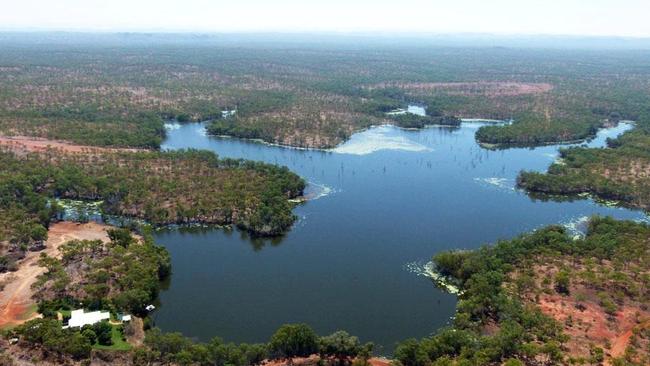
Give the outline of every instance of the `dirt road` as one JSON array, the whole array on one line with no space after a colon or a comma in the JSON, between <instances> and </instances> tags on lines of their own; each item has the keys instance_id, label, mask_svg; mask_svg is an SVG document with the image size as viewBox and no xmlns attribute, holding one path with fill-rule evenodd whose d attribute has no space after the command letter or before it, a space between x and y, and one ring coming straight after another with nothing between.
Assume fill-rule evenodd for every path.
<instances>
[{"instance_id":1,"label":"dirt road","mask_svg":"<svg viewBox=\"0 0 650 366\"><path fill-rule=\"evenodd\" d=\"M80 224L69 222L62 222L51 225L48 232L48 238L45 249L40 252L28 252L25 258L20 262L18 271L0 274L0 282L5 282L6 286L0 293L0 328L10 327L21 324L38 316L34 311L35 305L32 299L32 291L31 287L41 273L45 270L37 264L40 254L45 253L50 256L56 257L60 256L59 248L62 244L70 240L97 240L110 241L106 232L108 226L95 223Z\"/></svg>"}]
</instances>

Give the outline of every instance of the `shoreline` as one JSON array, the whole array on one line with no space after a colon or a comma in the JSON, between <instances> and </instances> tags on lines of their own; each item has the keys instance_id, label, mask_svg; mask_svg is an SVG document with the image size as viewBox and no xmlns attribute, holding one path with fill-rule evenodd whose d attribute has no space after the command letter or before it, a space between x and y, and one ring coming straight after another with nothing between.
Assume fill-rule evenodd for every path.
<instances>
[{"instance_id":1,"label":"shoreline","mask_svg":"<svg viewBox=\"0 0 650 366\"><path fill-rule=\"evenodd\" d=\"M631 128L623 133L633 130L637 125L635 121L629 120L621 120L614 124L607 125L606 124L598 128L595 134L588 136L584 138L564 141L559 141L553 142L553 141L534 143L518 143L514 142L498 143L492 143L476 140L479 145L487 149L494 150L517 148L531 148L558 145L562 146L588 143L596 139L601 131L617 127L621 124L626 124L631 126Z\"/></svg>"},{"instance_id":2,"label":"shoreline","mask_svg":"<svg viewBox=\"0 0 650 366\"><path fill-rule=\"evenodd\" d=\"M464 123L483 123L489 125L497 125L502 124L507 125L512 124L515 120L501 120L485 118L460 118L461 122L460 126L456 126L441 124L432 124L419 128L401 127L391 123L374 124L354 131L345 140L333 147L309 147L297 146L268 141L257 138L247 138L230 135L216 135L206 134L206 136L227 139L234 139L258 143L269 146L290 149L308 151L314 151L330 153L336 153L334 150L340 147L349 141L352 135L365 132L373 128L382 127L391 127L406 131L419 131L431 128L462 128ZM636 122L631 120L622 120L612 125L604 125L598 128L596 133L581 139L551 141L535 143L495 143L483 142L475 138L475 140L480 147L491 150L515 148L530 148L557 145L566 145L579 144L585 142L589 142L597 137L599 132L603 130L615 127L622 123L632 125L631 131L636 126ZM200 122L190 122L188 123L204 124L210 121L202 121Z\"/></svg>"},{"instance_id":3,"label":"shoreline","mask_svg":"<svg viewBox=\"0 0 650 366\"><path fill-rule=\"evenodd\" d=\"M349 141L352 135L365 132L371 129L381 127L391 127L406 131L419 131L431 128L462 128L463 123L505 124L510 123L512 121L479 118L460 118L461 124L457 126L444 124L430 124L420 128L406 127L402 127L391 123L373 124L363 128L353 131L351 135L341 142L333 147L307 147L284 144L276 142L271 142L258 138L251 138L239 137L231 135L213 135L206 132L205 136L226 139L234 139L262 144L269 146L290 149L308 151L315 151L329 153L336 153L334 150L340 147ZM204 125L203 128L206 129L205 124L210 121L199 121L200 122L177 123L166 123L165 125L182 125L191 123Z\"/></svg>"}]
</instances>

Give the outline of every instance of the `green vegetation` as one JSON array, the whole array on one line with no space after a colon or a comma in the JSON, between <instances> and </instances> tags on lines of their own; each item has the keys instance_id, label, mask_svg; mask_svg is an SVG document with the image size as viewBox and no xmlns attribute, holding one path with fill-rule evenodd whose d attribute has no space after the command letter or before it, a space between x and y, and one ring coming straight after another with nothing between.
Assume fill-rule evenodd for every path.
<instances>
[{"instance_id":1,"label":"green vegetation","mask_svg":"<svg viewBox=\"0 0 650 366\"><path fill-rule=\"evenodd\" d=\"M306 183L286 168L241 160L219 159L211 152L191 150L172 152L121 152L79 155L64 154L53 150L43 154L32 154L20 157L10 152L0 152L0 208L4 213L1 217L6 223L4 237L18 246L41 242L46 234L45 227L58 211L57 206L50 203L54 197L88 200L102 200L104 213L143 219L154 225L179 224L198 222L225 225L234 224L255 234L264 235L277 235L288 229L295 219L288 199L301 195Z\"/></svg>"},{"instance_id":2,"label":"green vegetation","mask_svg":"<svg viewBox=\"0 0 650 366\"><path fill-rule=\"evenodd\" d=\"M119 351L128 351L133 348L125 339L121 325L110 325L110 337L108 342L103 343L98 340L96 344L93 345L93 348L102 350ZM108 324L103 322L97 324Z\"/></svg>"},{"instance_id":3,"label":"green vegetation","mask_svg":"<svg viewBox=\"0 0 650 366\"><path fill-rule=\"evenodd\" d=\"M561 151L561 160L550 166L547 174L532 172L522 172L518 178L518 185L533 193L547 195L576 195L582 193L590 193L600 198L619 201L627 205L650 210L650 127L647 123L650 118L643 117L635 130L626 133L617 139L608 141L609 148L593 149L581 147L565 149Z\"/></svg>"},{"instance_id":4,"label":"green vegetation","mask_svg":"<svg viewBox=\"0 0 650 366\"><path fill-rule=\"evenodd\" d=\"M321 337L319 350L320 356L322 360L332 359L339 365L348 363L357 357L360 364L364 364L371 357L373 346L372 342L361 345L358 338L349 334L344 331L338 331L328 336Z\"/></svg>"},{"instance_id":5,"label":"green vegetation","mask_svg":"<svg viewBox=\"0 0 650 366\"><path fill-rule=\"evenodd\" d=\"M92 348L92 344L88 337L84 336L79 330L71 329L62 329L61 323L54 319L37 319L28 322L14 329L13 333L20 336L22 340L28 343L40 345L48 351L56 353L62 353L70 356L75 359L83 359L89 357Z\"/></svg>"},{"instance_id":6,"label":"green vegetation","mask_svg":"<svg viewBox=\"0 0 650 366\"><path fill-rule=\"evenodd\" d=\"M276 356L282 358L305 357L318 352L318 336L310 327L305 324L294 324L292 325L285 325L279 328L271 338L269 345L270 352Z\"/></svg>"},{"instance_id":7,"label":"green vegetation","mask_svg":"<svg viewBox=\"0 0 650 366\"><path fill-rule=\"evenodd\" d=\"M548 364L564 364L567 360L562 348L568 343L577 341L568 336L557 321L544 315L536 305L534 283L527 279L527 268L539 273L542 267L556 262L573 264L593 260L600 261L604 266L591 269L597 273L608 273L603 263L613 263L619 280L613 283L611 278L587 283L605 291L605 301L600 303L606 308L611 301L608 294L617 293L624 288L634 288L617 301L640 307L649 300L646 281L634 274L646 273L650 268L648 242L650 227L643 224L596 217L591 220L585 239L572 240L561 227L553 226L473 251L444 252L435 256L434 261L440 273L459 286L462 292L452 328L446 329L431 337L420 340L410 339L400 344L395 351L395 357L403 366L434 365L478 365L522 362L526 365L541 359ZM570 285L568 279L578 277L577 273L563 273L561 269L555 280L568 291ZM648 352L639 345L636 356L627 361L631 365L642 365ZM609 314L617 310L605 308ZM583 342L597 341L593 338Z\"/></svg>"},{"instance_id":8,"label":"green vegetation","mask_svg":"<svg viewBox=\"0 0 650 366\"><path fill-rule=\"evenodd\" d=\"M144 346L136 349L133 354L133 361L137 364L147 364L154 361L184 365L194 364L205 365L226 365L239 366L258 365L268 357L267 345L261 344L241 344L225 343L219 338L215 338L207 343L196 343L178 333L162 333L158 328L147 331Z\"/></svg>"},{"instance_id":9,"label":"green vegetation","mask_svg":"<svg viewBox=\"0 0 650 366\"><path fill-rule=\"evenodd\" d=\"M556 274L555 279L555 287L558 292L564 294L568 295L570 292L569 287L570 289L570 275L568 271L566 270L561 270Z\"/></svg>"},{"instance_id":10,"label":"green vegetation","mask_svg":"<svg viewBox=\"0 0 650 366\"><path fill-rule=\"evenodd\" d=\"M157 298L160 281L168 276L171 271L170 256L164 248L156 246L150 236L146 235L142 243L134 241L125 248L119 240L105 244L101 241L87 241L71 240L60 247L62 258L58 259L42 255L38 263L46 268L46 272L39 276L33 287L36 291L36 298L42 302L40 307L41 313L47 315L54 314L62 298L69 304L82 304L86 307L94 309L108 308L115 312L123 311L139 314L145 314L144 307Z\"/></svg>"},{"instance_id":11,"label":"green vegetation","mask_svg":"<svg viewBox=\"0 0 650 366\"><path fill-rule=\"evenodd\" d=\"M650 110L648 105L650 74L645 50L620 52L493 49L377 48L317 47L302 49L279 47L231 47L178 42L138 47L127 42L113 47L41 43L37 46L9 44L0 55L0 133L7 135L26 135L66 140L88 145L158 148L165 135L164 120L175 119L181 123L210 119L208 133L249 138L296 146L333 147L364 127L389 122L411 129L433 124L459 125L458 116L515 120L510 126L482 126L475 135L480 142L499 145L525 145L580 140L593 136L599 128L632 118L638 126L602 149L566 148L547 174L524 172L518 177L518 185L536 194L571 195L587 193L650 210ZM589 305L614 320L626 306L644 314L649 302L648 225L595 217L585 238L574 240L561 227L553 226L478 250L440 253L433 258L440 273L461 290L453 325L428 338L406 340L397 347L394 357L404 366L598 363L607 358L608 343L579 335L570 317L561 321L547 317L535 303L549 296L558 296L578 310ZM52 150L37 155L0 151L0 244L0 272L14 269L27 250L41 249L50 223L60 212L53 198L103 201L104 213L141 219L155 225L201 223L236 225L257 235L277 235L286 231L295 220L289 199L301 195L306 183L285 168L239 160L223 159L204 151L89 152L77 155ZM170 273L169 255L146 235L141 243L127 229L110 230L111 242L71 241L61 247L61 259L43 256L38 263L47 269L34 285L44 319L32 320L9 332L25 344L59 356L87 359L94 350L129 350L120 328L104 323L82 329L63 329L55 316L81 303L88 308L138 313L159 294L160 280ZM200 344L178 334L149 329L144 344L129 353L135 364L257 365L267 358L286 358L319 354L324 362L342 364L369 359L372 345L361 345L358 339L342 331L322 338L305 324L283 325L266 344L231 344L217 338ZM648 329L636 326L625 354L612 361L616 365L648 365ZM386 114L411 102L426 105L428 116ZM583 354L569 354L570 349L589 350ZM224 117L222 110L237 111Z\"/></svg>"},{"instance_id":12,"label":"green vegetation","mask_svg":"<svg viewBox=\"0 0 650 366\"><path fill-rule=\"evenodd\" d=\"M42 348L57 355L71 357L77 360L89 358L92 349L118 351L131 351L129 357L134 364L141 365L155 363L183 365L219 365L244 366L259 365L265 360L290 359L296 357L307 357L319 354L324 365L345 365L356 361L355 365L366 365L373 348L372 344L361 345L358 339L341 330L325 337L320 337L310 328L303 324L289 324L281 326L267 344L226 343L217 337L206 343L197 343L177 333L163 333L157 328L147 330L143 345L135 348L125 342L121 326L113 326L106 322L102 322L79 329L62 329L61 322L53 319L35 319L11 331L11 336L19 336L22 342Z\"/></svg>"},{"instance_id":13,"label":"green vegetation","mask_svg":"<svg viewBox=\"0 0 650 366\"><path fill-rule=\"evenodd\" d=\"M62 323L55 319L35 319L15 328L10 332L12 335L19 336L23 342L42 347L46 351L69 356L76 360L86 359L90 357L92 349L96 349L118 351L127 351L132 348L124 339L120 326L114 326L105 321L97 323L91 326L85 326L81 329L75 328L62 329Z\"/></svg>"},{"instance_id":14,"label":"green vegetation","mask_svg":"<svg viewBox=\"0 0 650 366\"><path fill-rule=\"evenodd\" d=\"M649 72L646 66L647 51L616 52L485 48L475 49L398 46L371 46L354 48L334 43L327 46L292 47L273 42L263 47L252 44L236 47L211 39L172 42L150 39L146 48L126 37L117 44L104 45L100 40L84 43L84 37L78 35L80 44L59 41L54 37L37 45L4 39L0 78L0 131L5 134L25 134L103 146L158 147L165 135L163 120L176 119L179 123L211 119L210 133L252 138L288 145L325 148L337 145L354 132L372 125L392 121L405 127L419 127L433 123L455 123L451 116L515 119L511 126L488 126L479 130L477 137L482 142L498 144L535 144L587 138L606 123L634 117L647 105ZM427 105L428 117L390 117L385 113L411 103ZM236 110L235 115L222 118L222 110Z\"/></svg>"},{"instance_id":15,"label":"green vegetation","mask_svg":"<svg viewBox=\"0 0 650 366\"><path fill-rule=\"evenodd\" d=\"M476 139L482 143L500 145L534 145L581 140L594 137L599 128L604 127L607 121L604 117L595 115L592 112L582 109L572 111L572 117L545 116L534 113L520 114L514 124L503 126L483 126L476 133Z\"/></svg>"},{"instance_id":16,"label":"green vegetation","mask_svg":"<svg viewBox=\"0 0 650 366\"><path fill-rule=\"evenodd\" d=\"M453 117L443 117L421 116L409 113L403 114L390 116L397 126L404 128L423 128L430 125L437 125L460 126L461 122L460 119Z\"/></svg>"},{"instance_id":17,"label":"green vegetation","mask_svg":"<svg viewBox=\"0 0 650 366\"><path fill-rule=\"evenodd\" d=\"M287 324L279 328L271 338L268 344L241 344L225 343L219 338L215 338L206 343L196 343L184 337L179 333L163 333L157 329L148 330L145 340L145 347L136 349L134 353L134 361L146 362L152 360L182 364L246 366L259 364L265 359L285 359L297 357L307 357L314 354L320 354L325 364L346 364L357 358L365 361L371 356L372 344L361 345L356 337L340 331L325 337L318 337L312 329L304 324Z\"/></svg>"}]
</instances>

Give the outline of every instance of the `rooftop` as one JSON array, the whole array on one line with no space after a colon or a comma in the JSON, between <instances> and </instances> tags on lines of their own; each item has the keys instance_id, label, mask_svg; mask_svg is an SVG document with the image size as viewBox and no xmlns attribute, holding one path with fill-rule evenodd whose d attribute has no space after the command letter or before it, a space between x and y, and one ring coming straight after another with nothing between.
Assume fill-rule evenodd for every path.
<instances>
[{"instance_id":1,"label":"rooftop","mask_svg":"<svg viewBox=\"0 0 650 366\"><path fill-rule=\"evenodd\" d=\"M91 325L99 322L103 320L109 320L110 316L109 312L96 311L92 312L85 312L81 309L71 311L71 317L68 323L68 327L82 327L85 325Z\"/></svg>"}]
</instances>

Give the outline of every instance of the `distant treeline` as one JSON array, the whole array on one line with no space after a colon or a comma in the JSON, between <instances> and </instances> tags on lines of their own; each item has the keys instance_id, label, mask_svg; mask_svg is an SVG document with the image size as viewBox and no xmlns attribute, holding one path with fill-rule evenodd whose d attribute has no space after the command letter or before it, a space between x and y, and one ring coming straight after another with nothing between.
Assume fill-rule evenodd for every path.
<instances>
[{"instance_id":1,"label":"distant treeline","mask_svg":"<svg viewBox=\"0 0 650 366\"><path fill-rule=\"evenodd\" d=\"M582 139L592 136L599 127L622 118L634 119L647 106L650 72L646 67L647 51L610 52L596 51L381 47L339 48L335 46L302 48L205 46L186 40L175 42L161 42L145 49L123 46L107 47L45 42L36 46L27 41L22 47L8 47L0 56L0 132L7 134L26 134L103 146L158 147L164 137L163 120L172 118L182 122L205 120L217 121L208 128L212 134L225 134L296 146L333 147L355 132L374 124L392 122L407 127L420 127L430 124L456 124L452 117L514 119L513 125L484 127L477 132L478 141L493 144L535 144ZM428 118L404 117L391 118L385 113L410 103L426 105ZM222 110L237 110L233 119L220 120Z\"/></svg>"}]
</instances>

